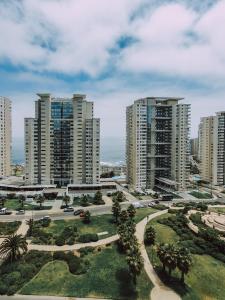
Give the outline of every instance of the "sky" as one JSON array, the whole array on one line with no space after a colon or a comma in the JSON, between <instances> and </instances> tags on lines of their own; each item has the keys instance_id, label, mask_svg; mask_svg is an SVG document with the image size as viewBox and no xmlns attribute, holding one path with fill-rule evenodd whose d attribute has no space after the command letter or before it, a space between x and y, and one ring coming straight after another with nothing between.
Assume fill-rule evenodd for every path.
<instances>
[{"instance_id":1,"label":"sky","mask_svg":"<svg viewBox=\"0 0 225 300\"><path fill-rule=\"evenodd\" d=\"M70 96L74 93L83 93L87 95L87 99L95 102L95 116L101 118L101 137L125 137L125 108L138 98L150 96L168 96L185 97L184 102L191 104L192 117L191 137L197 136L197 130L200 117L214 114L217 111L225 110L225 1L207 0L112 0L0 0L0 95L8 97L13 101L13 138L22 138L24 133L24 117L34 117L34 102L37 98L36 92L48 92L55 96Z\"/></svg>"}]
</instances>

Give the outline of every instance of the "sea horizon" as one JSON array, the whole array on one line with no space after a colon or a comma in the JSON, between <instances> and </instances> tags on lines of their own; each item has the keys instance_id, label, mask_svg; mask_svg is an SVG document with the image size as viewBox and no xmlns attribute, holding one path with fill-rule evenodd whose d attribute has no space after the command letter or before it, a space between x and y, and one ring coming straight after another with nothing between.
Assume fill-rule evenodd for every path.
<instances>
[{"instance_id":1,"label":"sea horizon","mask_svg":"<svg viewBox=\"0 0 225 300\"><path fill-rule=\"evenodd\" d=\"M125 163L125 138L123 137L102 137L100 147L101 147L100 156L100 162L101 164L110 165L121 165ZM19 138L15 138L13 139L12 148L12 160L13 164L23 164L25 163L24 152L24 138L20 137Z\"/></svg>"}]
</instances>

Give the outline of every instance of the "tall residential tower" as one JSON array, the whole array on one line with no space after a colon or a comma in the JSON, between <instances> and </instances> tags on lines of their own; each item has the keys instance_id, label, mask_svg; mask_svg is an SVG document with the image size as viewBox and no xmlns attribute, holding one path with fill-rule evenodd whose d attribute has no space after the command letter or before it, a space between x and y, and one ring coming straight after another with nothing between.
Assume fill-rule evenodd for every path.
<instances>
[{"instance_id":1,"label":"tall residential tower","mask_svg":"<svg viewBox=\"0 0 225 300\"><path fill-rule=\"evenodd\" d=\"M126 146L127 168L127 178L129 186L136 190L156 188L167 191L171 189L185 189L189 174L189 137L190 105L186 104L178 104L182 98L173 98L147 97L147 98L136 100L133 105L127 107L126 118L127 137Z\"/></svg>"},{"instance_id":2,"label":"tall residential tower","mask_svg":"<svg viewBox=\"0 0 225 300\"><path fill-rule=\"evenodd\" d=\"M0 176L10 176L11 174L11 102L8 98L0 96Z\"/></svg>"},{"instance_id":3,"label":"tall residential tower","mask_svg":"<svg viewBox=\"0 0 225 300\"><path fill-rule=\"evenodd\" d=\"M38 94L39 98L35 103L35 118L25 118L25 140L26 168L25 175L27 184L56 184L59 186L65 186L69 184L94 184L99 182L100 164L100 120L93 117L93 102L86 101L86 95L74 94L72 98L54 98L49 94Z\"/></svg>"}]
</instances>

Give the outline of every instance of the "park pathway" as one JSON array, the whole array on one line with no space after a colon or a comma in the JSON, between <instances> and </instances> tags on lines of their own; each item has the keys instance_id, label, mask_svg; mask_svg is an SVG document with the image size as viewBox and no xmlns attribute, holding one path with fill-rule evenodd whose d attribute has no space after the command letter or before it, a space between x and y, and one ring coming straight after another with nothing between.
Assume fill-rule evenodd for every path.
<instances>
[{"instance_id":1,"label":"park pathway","mask_svg":"<svg viewBox=\"0 0 225 300\"><path fill-rule=\"evenodd\" d=\"M83 243L71 245L55 246L57 245L45 245L29 244L28 246L28 250L49 251L53 251L51 252L58 251L69 251L78 250L82 248L89 247L95 247L102 246L115 241L119 238L117 234L110 237L96 241L96 242Z\"/></svg>"},{"instance_id":2,"label":"park pathway","mask_svg":"<svg viewBox=\"0 0 225 300\"><path fill-rule=\"evenodd\" d=\"M179 295L177 294L171 289L164 284L160 279L154 269L149 259L144 243L144 237L145 227L148 222L153 219L163 214L167 213L168 210L163 210L150 215L138 223L136 227L136 236L141 247L140 249L144 262L144 268L148 276L152 283L153 283L154 287L151 292L150 299L153 300L179 300L181 299Z\"/></svg>"}]
</instances>

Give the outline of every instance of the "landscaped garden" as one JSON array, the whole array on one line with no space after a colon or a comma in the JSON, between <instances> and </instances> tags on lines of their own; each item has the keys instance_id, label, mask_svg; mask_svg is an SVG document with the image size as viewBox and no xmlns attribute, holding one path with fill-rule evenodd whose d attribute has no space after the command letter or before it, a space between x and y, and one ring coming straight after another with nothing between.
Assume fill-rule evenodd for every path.
<instances>
[{"instance_id":1,"label":"landscaped garden","mask_svg":"<svg viewBox=\"0 0 225 300\"><path fill-rule=\"evenodd\" d=\"M116 234L117 227L112 214L107 214L103 215L95 216L90 216L90 222L85 223L83 219L56 220L49 222L43 222L42 220L34 222L34 227L32 231L32 243L39 244L55 244L59 246L66 244L70 245L76 243L96 241ZM153 213L157 211L156 209L150 208L137 209L134 219L136 223L138 222L148 215Z\"/></svg>"},{"instance_id":2,"label":"landscaped garden","mask_svg":"<svg viewBox=\"0 0 225 300\"><path fill-rule=\"evenodd\" d=\"M201 199L211 199L212 197L212 195L208 193L204 192L197 191L193 191L189 193L191 195L196 198Z\"/></svg>"},{"instance_id":3,"label":"landscaped garden","mask_svg":"<svg viewBox=\"0 0 225 300\"><path fill-rule=\"evenodd\" d=\"M105 204L105 203L102 197L102 193L99 191L97 192L96 192L94 196L88 195L82 195L78 197L74 197L73 202L73 206L81 206L86 207L92 205L101 205ZM65 203L65 200L64 201Z\"/></svg>"},{"instance_id":4,"label":"landscaped garden","mask_svg":"<svg viewBox=\"0 0 225 300\"><path fill-rule=\"evenodd\" d=\"M18 210L22 209L27 210L48 210L52 208L52 206L43 204L43 205L40 206L37 202L37 205L35 202L34 204L28 203L25 201L22 203L21 203L20 199L16 198L14 199L6 199L4 202L4 207L5 207L10 210Z\"/></svg>"},{"instance_id":5,"label":"landscaped garden","mask_svg":"<svg viewBox=\"0 0 225 300\"><path fill-rule=\"evenodd\" d=\"M11 222L0 222L0 236L10 235L16 232L18 229L21 223L20 221L15 221Z\"/></svg>"},{"instance_id":6,"label":"landscaped garden","mask_svg":"<svg viewBox=\"0 0 225 300\"><path fill-rule=\"evenodd\" d=\"M36 277L35 277L21 289L20 293L24 294L47 295L63 296L84 297L98 297L114 299L149 299L150 290L153 287L145 272L143 270L137 281L136 290L129 272L124 254L119 253L115 245L111 245L101 250L100 248L84 256L84 259L90 263L88 269L85 274L77 275L73 275L69 270L68 265L65 261L57 260L50 262L43 267Z\"/></svg>"},{"instance_id":7,"label":"landscaped garden","mask_svg":"<svg viewBox=\"0 0 225 300\"><path fill-rule=\"evenodd\" d=\"M186 226L183 217L179 214L166 214L152 220L147 227L153 227L156 234L156 244L166 243L172 245L175 247L186 247L191 253L192 262L188 273L185 277L185 285L180 280L180 273L176 267L172 273L171 277L168 272L163 271L162 265L157 254L157 246L146 246L149 257L153 264L155 269L163 281L179 293L184 300L200 299L209 299L220 300L224 299L225 290L224 286L225 270L225 264L222 262L225 256L224 250L217 248L216 241L208 242L206 235L195 236ZM212 255L217 256L217 259L211 256Z\"/></svg>"},{"instance_id":8,"label":"landscaped garden","mask_svg":"<svg viewBox=\"0 0 225 300\"><path fill-rule=\"evenodd\" d=\"M210 211L219 213L224 214L225 212L225 207L210 207L209 210Z\"/></svg>"}]
</instances>

